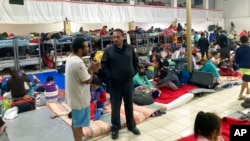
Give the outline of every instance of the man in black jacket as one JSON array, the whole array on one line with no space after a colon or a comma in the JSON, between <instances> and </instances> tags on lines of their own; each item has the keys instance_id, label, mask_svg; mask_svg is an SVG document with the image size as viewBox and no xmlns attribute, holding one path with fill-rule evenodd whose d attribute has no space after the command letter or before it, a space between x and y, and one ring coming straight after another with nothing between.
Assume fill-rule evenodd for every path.
<instances>
[{"instance_id":1,"label":"man in black jacket","mask_svg":"<svg viewBox=\"0 0 250 141\"><path fill-rule=\"evenodd\" d=\"M226 33L223 32L222 27L218 27L217 30L219 34L217 37L216 41L217 41L216 45L217 43L220 47L220 56L222 60L227 59L225 58L230 59L230 49L228 45L228 39Z\"/></svg>"},{"instance_id":2,"label":"man in black jacket","mask_svg":"<svg viewBox=\"0 0 250 141\"><path fill-rule=\"evenodd\" d=\"M207 58L208 56L209 42L207 38L206 39L205 35L203 31L201 34L201 37L198 42L198 46L201 52L202 58L204 58L205 54Z\"/></svg>"},{"instance_id":3,"label":"man in black jacket","mask_svg":"<svg viewBox=\"0 0 250 141\"><path fill-rule=\"evenodd\" d=\"M137 135L141 134L139 130L136 126L133 116L133 97L132 97L134 89L133 84L133 77L138 70L138 59L135 53L133 48L126 43L123 43L123 34L124 32L120 29L115 29L113 33L113 43L115 44L105 50L101 62L103 71L105 75L110 82L110 89L111 103L112 113L111 117L112 129L111 128L112 134L111 133L112 139L118 139L119 129L121 129L120 116L120 110L122 99L123 97L124 102L126 118L127 126L128 130L132 132Z\"/></svg>"}]
</instances>

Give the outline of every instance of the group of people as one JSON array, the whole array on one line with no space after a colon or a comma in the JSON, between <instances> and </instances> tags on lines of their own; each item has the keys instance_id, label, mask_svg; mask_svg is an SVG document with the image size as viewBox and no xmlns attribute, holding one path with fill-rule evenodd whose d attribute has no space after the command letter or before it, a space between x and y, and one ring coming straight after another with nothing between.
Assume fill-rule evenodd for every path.
<instances>
[{"instance_id":1,"label":"group of people","mask_svg":"<svg viewBox=\"0 0 250 141\"><path fill-rule=\"evenodd\" d=\"M139 61L135 53L133 48L129 45L123 42L123 31L120 29L115 29L113 33L113 45L105 50L102 58L101 63L97 62L91 63L88 69L80 58L87 55L88 49L88 45L86 41L81 38L74 40L73 45L73 52L67 59L65 75L66 79L66 101L72 109L71 116L72 114L72 128L75 141L79 141L82 140L82 126L89 126L90 122L90 115L89 109L91 98L90 84L93 82L93 74L98 71L101 65L105 77L109 80L111 109L112 110L111 117L112 128L111 129L111 135L112 139L117 139L119 135L119 130L121 129L120 116L120 111L122 100L122 98L124 102L127 125L128 130L132 132L137 135L140 135L140 131L136 126L133 116L133 104L132 95L135 87L133 81L135 81L145 74L142 66L139 70ZM160 61L157 55L152 54L151 59L156 68L161 65L160 70L155 74L163 77L162 78L166 77L166 73L169 74L168 70L164 70L161 64L159 63ZM140 85L144 85L147 87L151 88L152 84L146 79L141 83L137 83ZM97 90L93 84L92 85L93 89ZM96 99L92 97L92 102ZM103 89L99 87L99 91ZM100 105L102 109L104 105ZM95 84L100 84L99 82Z\"/></svg>"},{"instance_id":2,"label":"group of people","mask_svg":"<svg viewBox=\"0 0 250 141\"><path fill-rule=\"evenodd\" d=\"M42 84L40 84L40 80L34 75L32 75L32 79L22 70L17 71L15 68L11 68L9 71L10 77L5 79L7 81L2 82L1 85L1 89L7 97L8 92L9 93L8 98L15 99L19 99L25 96L25 95L29 95L31 97L35 97L34 92L35 91L48 93L56 91L58 91L58 87L55 82L53 76L48 76L46 80L47 81ZM51 96L47 95L45 95L49 97Z\"/></svg>"},{"instance_id":3,"label":"group of people","mask_svg":"<svg viewBox=\"0 0 250 141\"><path fill-rule=\"evenodd\" d=\"M175 51L177 53L176 58L173 58L174 54L169 47L160 44L152 50L152 54L150 57L150 65L153 65L154 69L154 76L161 79L154 85L149 81L145 74L145 66L139 66L139 61L133 47L124 42L124 32L120 29L114 29L112 36L114 44L105 50L100 62L93 61L87 68L81 57L88 55L89 46L86 40L82 38L76 38L72 45L73 51L67 58L65 70L65 80L66 102L72 110L70 114L72 119L72 130L75 141L82 141L82 127L89 126L90 124L90 107L91 103L95 104L97 108L94 116L94 120L98 120L102 114L106 99L106 93L101 81L95 74L101 68L104 75L109 82L109 88L111 107L111 121L112 125L111 132L111 138L116 140L119 136L119 131L121 128L120 115L120 111L122 100L124 101L126 120L128 130L138 136L141 132L136 126L133 114L133 92L136 84L150 88L154 87L158 88L167 86L172 89L178 89L181 85L178 78L175 73L171 71L171 65L176 62L172 60L180 59L185 57L185 49L182 48ZM219 58L224 59L226 58L231 59L227 49L221 49L226 47L224 35L219 34L217 40L221 50L219 52L213 49L209 49L209 44L204 33L201 33L201 37L198 41L197 45L201 52L202 56L201 63L203 66L196 70L213 73L216 80L219 81L219 75L216 67L219 63ZM221 141L223 140L220 136L220 130L221 120L217 115L210 113L199 112L195 120L194 132L198 140L217 140ZM241 91L239 95L239 99L244 99L243 92L246 88L248 94L249 92L248 82L250 82L250 66L248 62L250 59L250 48L248 45L248 37L244 36L240 37L241 45L236 51L234 58L235 63L238 64L243 76L243 81ZM18 75L18 73L15 69L11 69L10 72L11 77L7 83L7 91L11 91L13 98L21 97L27 94L24 86L24 82L31 82L23 75ZM53 77L48 77L47 81L47 85L42 86L49 91L56 90ZM219 27L217 31L221 31ZM197 52L193 52L194 56ZM205 55L207 60L205 60Z\"/></svg>"}]
</instances>

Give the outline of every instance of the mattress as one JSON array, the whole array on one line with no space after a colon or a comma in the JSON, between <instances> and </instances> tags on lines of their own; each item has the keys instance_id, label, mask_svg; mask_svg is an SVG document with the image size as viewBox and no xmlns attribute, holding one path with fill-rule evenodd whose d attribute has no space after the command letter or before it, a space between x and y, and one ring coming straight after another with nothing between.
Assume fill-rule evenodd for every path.
<instances>
[{"instance_id":1,"label":"mattress","mask_svg":"<svg viewBox=\"0 0 250 141\"><path fill-rule=\"evenodd\" d=\"M62 55L64 56L57 56L56 60L56 62L54 58L54 63L55 61L57 66L63 65L61 64L64 62L66 62L68 56ZM85 63L86 64L90 63L90 56L86 56L82 57L82 58Z\"/></svg>"},{"instance_id":2,"label":"mattress","mask_svg":"<svg viewBox=\"0 0 250 141\"><path fill-rule=\"evenodd\" d=\"M29 46L29 40L18 40L17 42L17 46Z\"/></svg>"},{"instance_id":3,"label":"mattress","mask_svg":"<svg viewBox=\"0 0 250 141\"><path fill-rule=\"evenodd\" d=\"M54 56L54 62L56 62L56 66L60 66L64 63L62 62L66 62L68 56L62 55L64 56L56 56L56 59Z\"/></svg>"},{"instance_id":4,"label":"mattress","mask_svg":"<svg viewBox=\"0 0 250 141\"><path fill-rule=\"evenodd\" d=\"M72 42L72 37L69 37L65 38L57 39L56 42L57 45L67 44L71 44ZM47 40L43 41L43 44L49 44L53 46L55 45L54 39L49 39L51 40Z\"/></svg>"},{"instance_id":5,"label":"mattress","mask_svg":"<svg viewBox=\"0 0 250 141\"><path fill-rule=\"evenodd\" d=\"M14 43L13 40L0 40L0 48L7 47L14 47Z\"/></svg>"},{"instance_id":6,"label":"mattress","mask_svg":"<svg viewBox=\"0 0 250 141\"><path fill-rule=\"evenodd\" d=\"M23 66L34 65L38 65L39 63L39 58L38 57L34 57L32 58L19 60L19 66Z\"/></svg>"},{"instance_id":7,"label":"mattress","mask_svg":"<svg viewBox=\"0 0 250 141\"><path fill-rule=\"evenodd\" d=\"M13 59L7 60L0 60L0 71L6 68L10 68L15 66L15 64L14 57Z\"/></svg>"}]
</instances>

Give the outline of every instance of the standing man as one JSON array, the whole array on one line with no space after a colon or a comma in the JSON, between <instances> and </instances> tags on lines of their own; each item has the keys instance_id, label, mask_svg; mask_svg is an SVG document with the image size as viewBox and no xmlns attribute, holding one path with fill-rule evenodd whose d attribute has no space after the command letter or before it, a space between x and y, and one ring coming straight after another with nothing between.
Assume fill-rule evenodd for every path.
<instances>
[{"instance_id":1,"label":"standing man","mask_svg":"<svg viewBox=\"0 0 250 141\"><path fill-rule=\"evenodd\" d=\"M241 46L236 50L235 59L236 64L238 64L241 72L242 74L242 78L243 82L241 86L241 90L240 91L238 100L243 100L245 97L243 95L244 90L246 89L246 94L250 94L250 90L248 84L250 81L250 62L249 64L250 56L250 46L248 44L248 37L246 36L242 36L241 38L240 36Z\"/></svg>"},{"instance_id":2,"label":"standing man","mask_svg":"<svg viewBox=\"0 0 250 141\"><path fill-rule=\"evenodd\" d=\"M113 140L118 138L119 130L121 129L120 114L120 110L122 99L124 100L125 112L126 116L127 128L132 132L137 135L141 134L139 130L136 126L133 116L133 97L132 97L134 89L133 82L133 77L137 72L139 67L138 64L138 59L135 53L133 48L126 43L123 43L123 36L124 32L120 29L115 29L113 33L113 43L115 44L105 50L103 57L101 62L103 71L107 78L110 82L110 89L111 103L112 113L111 118L112 128L112 132L111 136Z\"/></svg>"},{"instance_id":3,"label":"standing man","mask_svg":"<svg viewBox=\"0 0 250 141\"><path fill-rule=\"evenodd\" d=\"M223 60L227 58L228 59L230 59L230 49L228 45L228 39L226 33L223 32L222 27L218 27L217 29L218 35L216 41L217 43L220 47L220 52L219 50L222 61Z\"/></svg>"},{"instance_id":4,"label":"standing man","mask_svg":"<svg viewBox=\"0 0 250 141\"><path fill-rule=\"evenodd\" d=\"M72 48L73 46L73 53L67 58L65 72L66 94L66 101L69 106L72 110L71 112L72 116L72 128L74 139L76 141L82 141L82 127L89 126L90 122L90 111L89 106L91 97L90 92L90 83L92 79L92 76L94 72L98 71L99 65L96 61L96 63L92 63L89 68L86 67L82 59L82 57L87 55L89 49L88 44L85 39L81 38L76 38L73 43Z\"/></svg>"},{"instance_id":5,"label":"standing man","mask_svg":"<svg viewBox=\"0 0 250 141\"><path fill-rule=\"evenodd\" d=\"M204 58L205 54L208 59L208 56L209 42L207 38L206 39L204 32L202 32L201 35L201 37L198 42L198 48L199 48L201 52L202 58Z\"/></svg>"}]
</instances>

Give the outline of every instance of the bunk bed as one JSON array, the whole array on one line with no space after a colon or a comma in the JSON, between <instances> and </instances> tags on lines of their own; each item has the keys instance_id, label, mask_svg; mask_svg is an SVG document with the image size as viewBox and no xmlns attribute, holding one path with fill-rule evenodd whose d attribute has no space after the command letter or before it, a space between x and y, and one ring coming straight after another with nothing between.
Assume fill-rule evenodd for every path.
<instances>
[{"instance_id":1,"label":"bunk bed","mask_svg":"<svg viewBox=\"0 0 250 141\"><path fill-rule=\"evenodd\" d=\"M110 36L102 36L100 37L101 47L102 51L105 47L106 49L106 45L111 44L112 44L112 38L114 37Z\"/></svg>"},{"instance_id":2,"label":"bunk bed","mask_svg":"<svg viewBox=\"0 0 250 141\"><path fill-rule=\"evenodd\" d=\"M41 60L40 43L40 39L36 39L39 41L36 43L30 43L30 41L28 40L16 39L16 48L17 68L20 69L21 67L30 66L34 66L38 65L39 67L40 72L41 70L41 65L42 61ZM32 67L35 68L37 67Z\"/></svg>"},{"instance_id":3,"label":"bunk bed","mask_svg":"<svg viewBox=\"0 0 250 141\"><path fill-rule=\"evenodd\" d=\"M159 42L159 33L157 32L153 32L155 33L149 33L147 34L148 44L149 51L150 51L154 48L152 47L157 47L157 45Z\"/></svg>"},{"instance_id":4,"label":"bunk bed","mask_svg":"<svg viewBox=\"0 0 250 141\"><path fill-rule=\"evenodd\" d=\"M88 42L90 46L88 47L90 48L89 50L91 54L92 50L92 37L90 36L85 35L83 36L79 36L75 37L69 36L59 39L52 39L43 42L43 46L45 45L49 45L53 47L49 50L53 50L55 51L54 56L52 60L46 59L45 60L43 56L43 59L45 62L46 65L48 61L49 64L54 64L52 68L58 69L59 67L65 63L68 56L72 50L72 43L75 38L83 38ZM90 56L86 56L84 57L83 58L84 62L90 63Z\"/></svg>"},{"instance_id":5,"label":"bunk bed","mask_svg":"<svg viewBox=\"0 0 250 141\"><path fill-rule=\"evenodd\" d=\"M146 34L136 34L136 42L135 40L136 44L136 51L139 56L142 56L149 55L149 52L147 44L148 41L147 40Z\"/></svg>"},{"instance_id":6,"label":"bunk bed","mask_svg":"<svg viewBox=\"0 0 250 141\"><path fill-rule=\"evenodd\" d=\"M46 59L42 59L45 61L45 64L54 64L55 69L56 69L65 62L68 55L71 50L72 40L73 42L73 37L69 36L65 37L58 39L52 39L44 41L43 42L43 50L45 49L45 45L48 45L52 48L50 48L45 51L47 53L52 51L50 50L54 50L55 53L52 55L54 55L54 59L52 60L47 59L47 62Z\"/></svg>"},{"instance_id":7,"label":"bunk bed","mask_svg":"<svg viewBox=\"0 0 250 141\"><path fill-rule=\"evenodd\" d=\"M0 58L0 71L7 68L13 68L13 67L17 68L15 60L16 60L15 43L15 41L13 40L0 40L0 53L1 51Z\"/></svg>"}]
</instances>

